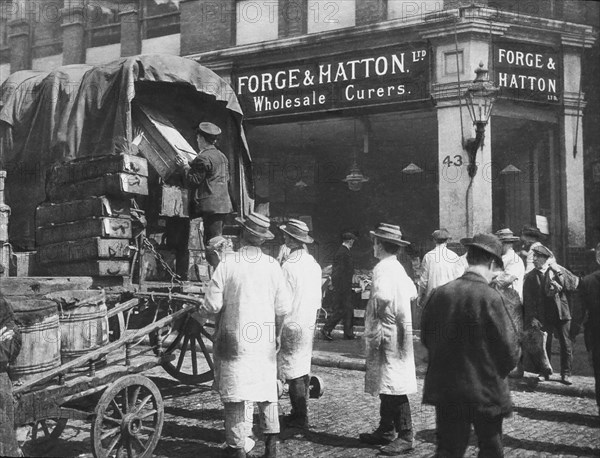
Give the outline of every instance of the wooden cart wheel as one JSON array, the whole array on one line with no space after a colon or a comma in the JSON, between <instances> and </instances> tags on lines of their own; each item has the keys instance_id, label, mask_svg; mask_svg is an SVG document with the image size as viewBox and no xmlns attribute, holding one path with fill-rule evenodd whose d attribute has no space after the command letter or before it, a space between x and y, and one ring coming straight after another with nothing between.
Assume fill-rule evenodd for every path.
<instances>
[{"instance_id":1,"label":"wooden cart wheel","mask_svg":"<svg viewBox=\"0 0 600 458\"><path fill-rule=\"evenodd\" d=\"M53 448L63 432L67 424L68 420L65 418L49 418L47 419L39 420L35 423L31 425L31 438L24 443L22 447L26 453L44 454Z\"/></svg>"},{"instance_id":2,"label":"wooden cart wheel","mask_svg":"<svg viewBox=\"0 0 600 458\"><path fill-rule=\"evenodd\" d=\"M98 402L96 409L96 415L91 428L91 438L94 457L99 458L117 457L140 458L150 458L160 438L164 417L164 405L162 397L156 385L149 379L141 375L128 375L119 379L107 388Z\"/></svg>"},{"instance_id":3,"label":"wooden cart wheel","mask_svg":"<svg viewBox=\"0 0 600 458\"><path fill-rule=\"evenodd\" d=\"M174 355L173 360L163 363L163 367L168 374L185 384L194 385L212 380L214 376L214 367L212 354L209 348L214 340L214 325L202 318L197 314L193 313L188 315L183 319L174 323L171 327L150 334L150 342L156 354Z\"/></svg>"}]
</instances>

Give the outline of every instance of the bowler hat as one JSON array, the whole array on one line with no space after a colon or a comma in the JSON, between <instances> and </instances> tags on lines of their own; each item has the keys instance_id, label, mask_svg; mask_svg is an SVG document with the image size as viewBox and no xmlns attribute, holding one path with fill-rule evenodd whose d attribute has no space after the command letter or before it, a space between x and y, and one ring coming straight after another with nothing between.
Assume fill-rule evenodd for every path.
<instances>
[{"instance_id":1,"label":"bowler hat","mask_svg":"<svg viewBox=\"0 0 600 458\"><path fill-rule=\"evenodd\" d=\"M213 136L217 136L221 134L221 132L222 132L220 128L214 124L209 122L201 122L198 127L198 130L203 133Z\"/></svg>"},{"instance_id":2,"label":"bowler hat","mask_svg":"<svg viewBox=\"0 0 600 458\"><path fill-rule=\"evenodd\" d=\"M521 233L524 235L533 237L537 239L541 239L543 235L542 234L540 230L535 226L529 225L525 225L522 229Z\"/></svg>"},{"instance_id":3,"label":"bowler hat","mask_svg":"<svg viewBox=\"0 0 600 458\"><path fill-rule=\"evenodd\" d=\"M245 219L238 217L235 218L236 221L249 232L254 235L267 240L270 240L274 238L274 235L269 231L270 223L270 219L262 214L251 212Z\"/></svg>"},{"instance_id":4,"label":"bowler hat","mask_svg":"<svg viewBox=\"0 0 600 458\"><path fill-rule=\"evenodd\" d=\"M499 266L503 268L502 253L502 244L500 240L496 235L492 234L477 234L469 241L465 241L462 245L476 247L492 255L496 260Z\"/></svg>"},{"instance_id":5,"label":"bowler hat","mask_svg":"<svg viewBox=\"0 0 600 458\"><path fill-rule=\"evenodd\" d=\"M535 246L532 250L534 253L544 257L549 258L553 257L553 253L546 246L542 245L537 245L539 246Z\"/></svg>"},{"instance_id":6,"label":"bowler hat","mask_svg":"<svg viewBox=\"0 0 600 458\"><path fill-rule=\"evenodd\" d=\"M295 219L289 219L287 223L280 226L280 229L287 234L295 239L300 241L304 243L312 244L314 242L313 238L308 235L309 229L305 222Z\"/></svg>"},{"instance_id":7,"label":"bowler hat","mask_svg":"<svg viewBox=\"0 0 600 458\"><path fill-rule=\"evenodd\" d=\"M410 242L402 239L402 233L399 226L384 223L380 223L374 231L370 231L370 235L374 237L378 238L384 241L395 244L401 246L405 246L410 245Z\"/></svg>"},{"instance_id":8,"label":"bowler hat","mask_svg":"<svg viewBox=\"0 0 600 458\"><path fill-rule=\"evenodd\" d=\"M220 249L227 240L225 237L219 235L214 237L209 240L206 249L209 250L216 250Z\"/></svg>"},{"instance_id":9,"label":"bowler hat","mask_svg":"<svg viewBox=\"0 0 600 458\"><path fill-rule=\"evenodd\" d=\"M435 241L436 240L442 241L450 239L450 234L447 229L443 228L436 230L432 233L432 237Z\"/></svg>"},{"instance_id":10,"label":"bowler hat","mask_svg":"<svg viewBox=\"0 0 600 458\"><path fill-rule=\"evenodd\" d=\"M511 243L520 240L520 238L514 235L514 234L510 229L506 228L497 231L495 234L500 240L501 242L506 243Z\"/></svg>"}]
</instances>

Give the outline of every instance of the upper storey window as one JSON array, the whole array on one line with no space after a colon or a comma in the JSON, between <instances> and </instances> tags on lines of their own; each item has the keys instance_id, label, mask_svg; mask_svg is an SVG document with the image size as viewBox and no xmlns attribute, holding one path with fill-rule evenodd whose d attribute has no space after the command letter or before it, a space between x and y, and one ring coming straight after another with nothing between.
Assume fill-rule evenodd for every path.
<instances>
[{"instance_id":1,"label":"upper storey window","mask_svg":"<svg viewBox=\"0 0 600 458\"><path fill-rule=\"evenodd\" d=\"M143 5L144 33L144 38L151 38L168 35L171 35L180 33L180 21L179 0L144 0Z\"/></svg>"},{"instance_id":2,"label":"upper storey window","mask_svg":"<svg viewBox=\"0 0 600 458\"><path fill-rule=\"evenodd\" d=\"M343 28L356 26L356 0L309 0L308 4L307 33L318 33Z\"/></svg>"},{"instance_id":3,"label":"upper storey window","mask_svg":"<svg viewBox=\"0 0 600 458\"><path fill-rule=\"evenodd\" d=\"M236 44L240 45L278 39L278 30L279 10L277 1L238 0L236 6Z\"/></svg>"}]
</instances>

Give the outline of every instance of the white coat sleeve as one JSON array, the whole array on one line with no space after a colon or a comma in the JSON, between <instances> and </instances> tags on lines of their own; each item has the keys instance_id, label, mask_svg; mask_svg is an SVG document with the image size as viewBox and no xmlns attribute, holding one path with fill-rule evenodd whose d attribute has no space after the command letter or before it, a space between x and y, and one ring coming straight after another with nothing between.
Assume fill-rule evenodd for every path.
<instances>
[{"instance_id":1,"label":"white coat sleeve","mask_svg":"<svg viewBox=\"0 0 600 458\"><path fill-rule=\"evenodd\" d=\"M283 271L279 267L278 264L274 270L275 302L275 312L276 316L284 316L290 313L292 309L291 291L289 285L284 276Z\"/></svg>"},{"instance_id":2,"label":"white coat sleeve","mask_svg":"<svg viewBox=\"0 0 600 458\"><path fill-rule=\"evenodd\" d=\"M217 313L222 309L223 305L224 283L224 269L225 271L224 263L220 263L217 267L208 286L205 296L205 300L202 309L210 313Z\"/></svg>"},{"instance_id":3,"label":"white coat sleeve","mask_svg":"<svg viewBox=\"0 0 600 458\"><path fill-rule=\"evenodd\" d=\"M428 281L429 275L429 269L430 271L429 260L427 254L423 257L423 259L421 263L421 272L420 277L418 283L418 285L424 292L427 288Z\"/></svg>"}]
</instances>

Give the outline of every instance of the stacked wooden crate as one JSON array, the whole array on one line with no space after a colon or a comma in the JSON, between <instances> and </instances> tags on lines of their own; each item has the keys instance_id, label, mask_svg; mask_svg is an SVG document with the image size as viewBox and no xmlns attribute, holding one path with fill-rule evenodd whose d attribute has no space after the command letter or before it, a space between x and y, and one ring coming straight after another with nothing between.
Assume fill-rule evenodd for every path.
<instances>
[{"instance_id":1,"label":"stacked wooden crate","mask_svg":"<svg viewBox=\"0 0 600 458\"><path fill-rule=\"evenodd\" d=\"M67 276L128 276L131 269L130 243L133 236L133 225L131 208L131 197L148 194L148 164L143 157L126 154L81 159L58 166L49 172L46 192L48 201L37 207L36 214L38 258L48 275Z\"/></svg>"}]
</instances>

